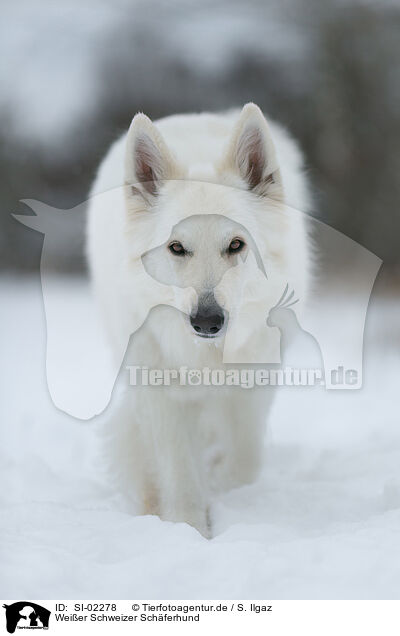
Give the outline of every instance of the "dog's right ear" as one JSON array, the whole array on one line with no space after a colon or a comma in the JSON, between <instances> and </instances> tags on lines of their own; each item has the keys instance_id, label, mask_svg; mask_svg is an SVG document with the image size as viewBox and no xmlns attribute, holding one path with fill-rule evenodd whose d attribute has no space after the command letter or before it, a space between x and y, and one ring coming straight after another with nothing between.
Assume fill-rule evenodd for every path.
<instances>
[{"instance_id":1,"label":"dog's right ear","mask_svg":"<svg viewBox=\"0 0 400 636\"><path fill-rule=\"evenodd\" d=\"M125 163L125 184L131 186L133 193L138 190L145 195L157 196L163 181L178 178L180 173L179 166L167 147L163 138L153 123L146 115L139 113L133 119L128 132Z\"/></svg>"}]
</instances>

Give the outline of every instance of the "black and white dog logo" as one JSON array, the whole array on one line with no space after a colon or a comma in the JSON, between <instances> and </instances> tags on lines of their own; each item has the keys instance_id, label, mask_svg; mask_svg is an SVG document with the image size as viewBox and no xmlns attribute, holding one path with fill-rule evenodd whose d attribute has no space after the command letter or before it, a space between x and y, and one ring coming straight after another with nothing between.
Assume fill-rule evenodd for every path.
<instances>
[{"instance_id":1,"label":"black and white dog logo","mask_svg":"<svg viewBox=\"0 0 400 636\"><path fill-rule=\"evenodd\" d=\"M5 604L3 606L6 611L6 625L7 631L11 634L15 632L16 628L21 629L48 629L49 619L51 612L45 608L35 603L28 601L20 601L9 605Z\"/></svg>"}]
</instances>

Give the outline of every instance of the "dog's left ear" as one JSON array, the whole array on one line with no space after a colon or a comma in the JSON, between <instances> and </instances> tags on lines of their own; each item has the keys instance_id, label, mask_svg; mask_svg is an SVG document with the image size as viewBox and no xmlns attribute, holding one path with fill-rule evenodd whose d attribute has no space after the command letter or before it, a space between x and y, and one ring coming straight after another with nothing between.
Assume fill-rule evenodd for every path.
<instances>
[{"instance_id":1,"label":"dog's left ear","mask_svg":"<svg viewBox=\"0 0 400 636\"><path fill-rule=\"evenodd\" d=\"M258 106L253 103L248 103L243 108L233 131L228 147L222 160L218 166L219 172L239 174L249 189L262 196L266 195L278 198L282 195L281 177L274 146L268 125L263 114Z\"/></svg>"}]
</instances>

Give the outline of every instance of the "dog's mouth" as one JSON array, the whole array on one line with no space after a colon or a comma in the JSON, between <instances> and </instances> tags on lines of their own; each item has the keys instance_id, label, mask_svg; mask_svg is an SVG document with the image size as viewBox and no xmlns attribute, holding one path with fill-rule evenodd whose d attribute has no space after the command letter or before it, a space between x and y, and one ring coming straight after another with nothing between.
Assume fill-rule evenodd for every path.
<instances>
[{"instance_id":1,"label":"dog's mouth","mask_svg":"<svg viewBox=\"0 0 400 636\"><path fill-rule=\"evenodd\" d=\"M194 330L191 332L200 338L205 339L215 339L219 337L220 337L221 333L211 334L204 334L198 333Z\"/></svg>"}]
</instances>

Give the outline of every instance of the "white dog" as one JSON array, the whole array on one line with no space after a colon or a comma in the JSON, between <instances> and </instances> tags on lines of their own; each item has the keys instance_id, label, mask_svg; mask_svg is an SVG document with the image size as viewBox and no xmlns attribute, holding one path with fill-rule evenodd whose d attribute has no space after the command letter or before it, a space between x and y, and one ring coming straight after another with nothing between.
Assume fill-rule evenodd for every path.
<instances>
[{"instance_id":1,"label":"white dog","mask_svg":"<svg viewBox=\"0 0 400 636\"><path fill-rule=\"evenodd\" d=\"M274 306L288 282L302 302L306 296L309 265L307 232L301 212L308 208L307 186L302 171L302 158L296 144L280 126L268 124L257 105L247 104L239 113L175 115L152 123L144 114L135 115L128 133L115 143L101 164L92 195L121 185L121 194L112 210L96 196L89 210L88 233L88 255L95 291L117 357L127 345L127 336L138 328L133 316L142 303L148 302L149 279L168 290L183 290L181 303L158 298L142 327L132 336L126 360L130 364L156 369L200 368L223 368L224 341L236 319L241 350L240 363L246 346L249 360L269 339L265 308ZM112 470L122 492L139 506L141 514L156 514L166 520L189 523L207 537L211 535L210 497L214 489L229 488L253 481L260 467L264 429L273 394L272 387L178 386L129 386L110 423L108 447ZM242 265L251 253L257 276L262 272L264 299L257 298L258 284L244 288L241 282ZM263 311L252 321L252 314Z\"/></svg>"}]
</instances>

